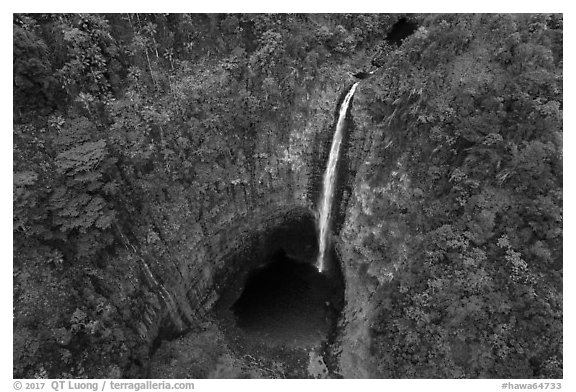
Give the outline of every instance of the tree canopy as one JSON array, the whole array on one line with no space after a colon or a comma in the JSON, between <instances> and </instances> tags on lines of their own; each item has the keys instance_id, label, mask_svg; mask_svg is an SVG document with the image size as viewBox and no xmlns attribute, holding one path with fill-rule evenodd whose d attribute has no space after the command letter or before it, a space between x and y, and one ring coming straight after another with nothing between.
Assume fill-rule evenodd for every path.
<instances>
[{"instance_id":1,"label":"tree canopy","mask_svg":"<svg viewBox=\"0 0 576 392\"><path fill-rule=\"evenodd\" d=\"M309 145L306 126L323 113L334 114L336 101L326 100L350 83L349 72L377 70L361 84L354 113L355 131L371 143L365 155L358 153L359 168L353 189L357 219L342 240L363 250L369 278L375 278L370 329L376 377L429 377L562 378L562 199L563 24L562 15L206 14L13 14L13 180L14 378L139 377L146 375L153 342L145 342L146 328L137 322L161 307L161 295L146 283L146 262L166 282L187 242L209 236L213 218L257 206L272 180L291 186L281 175L297 167L291 160ZM403 18L418 28L404 40L386 40L396 21ZM386 279L394 264L394 279Z\"/></svg>"}]
</instances>

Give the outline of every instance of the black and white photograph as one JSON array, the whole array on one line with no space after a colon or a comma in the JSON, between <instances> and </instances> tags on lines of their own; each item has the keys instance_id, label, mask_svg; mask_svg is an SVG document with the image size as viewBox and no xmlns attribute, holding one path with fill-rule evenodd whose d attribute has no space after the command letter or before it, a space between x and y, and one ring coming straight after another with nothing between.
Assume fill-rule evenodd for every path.
<instances>
[{"instance_id":1,"label":"black and white photograph","mask_svg":"<svg viewBox=\"0 0 576 392\"><path fill-rule=\"evenodd\" d=\"M12 374L14 389L87 390L104 378L112 389L156 390L171 389L200 389L202 379L465 379L502 379L486 391L516 389L563 389L563 354L563 13L240 13L13 13L12 170ZM68 380L60 388L41 379Z\"/></svg>"}]
</instances>

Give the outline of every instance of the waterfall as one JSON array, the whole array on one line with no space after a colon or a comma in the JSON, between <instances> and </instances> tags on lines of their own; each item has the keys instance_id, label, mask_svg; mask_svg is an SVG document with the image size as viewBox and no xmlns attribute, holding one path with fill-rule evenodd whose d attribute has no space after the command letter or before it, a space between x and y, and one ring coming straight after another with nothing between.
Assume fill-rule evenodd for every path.
<instances>
[{"instance_id":1,"label":"waterfall","mask_svg":"<svg viewBox=\"0 0 576 392\"><path fill-rule=\"evenodd\" d=\"M336 182L336 171L338 162L345 124L345 119L348 109L349 104L354 93L358 83L355 83L348 92L340 107L339 116L334 134L327 166L323 179L323 186L319 208L319 253L316 266L321 273L325 269L325 264L326 252L328 248L331 211Z\"/></svg>"}]
</instances>

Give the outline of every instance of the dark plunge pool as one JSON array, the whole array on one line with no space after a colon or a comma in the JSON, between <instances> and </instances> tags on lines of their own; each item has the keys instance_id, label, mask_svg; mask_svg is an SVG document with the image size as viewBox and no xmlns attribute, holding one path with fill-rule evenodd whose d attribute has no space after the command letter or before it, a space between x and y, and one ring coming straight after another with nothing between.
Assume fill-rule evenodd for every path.
<instances>
[{"instance_id":1,"label":"dark plunge pool","mask_svg":"<svg viewBox=\"0 0 576 392\"><path fill-rule=\"evenodd\" d=\"M239 298L231 307L237 327L241 329L249 336L272 345L311 346L319 343L327 337L335 322L339 311L334 297L336 293L328 275L319 273L313 264L299 262L287 256L283 250L271 255L267 264L252 271Z\"/></svg>"},{"instance_id":2,"label":"dark plunge pool","mask_svg":"<svg viewBox=\"0 0 576 392\"><path fill-rule=\"evenodd\" d=\"M234 276L227 279L227 285L216 308L219 316L233 340L250 345L254 344L275 347L312 348L318 347L324 342L328 341L335 328L343 304L344 287L339 264L333 253L328 270L320 273L314 265L317 253L317 238L314 218L311 214L290 219L260 235L254 245L255 249L238 256L234 263L238 268Z\"/></svg>"}]
</instances>

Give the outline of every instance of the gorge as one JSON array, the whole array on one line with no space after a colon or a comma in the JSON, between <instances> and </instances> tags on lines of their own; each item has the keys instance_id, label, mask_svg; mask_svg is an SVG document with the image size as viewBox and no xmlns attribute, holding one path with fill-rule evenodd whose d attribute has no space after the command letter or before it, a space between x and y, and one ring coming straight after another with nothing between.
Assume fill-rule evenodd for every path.
<instances>
[{"instance_id":1,"label":"gorge","mask_svg":"<svg viewBox=\"0 0 576 392\"><path fill-rule=\"evenodd\" d=\"M562 378L562 109L562 15L444 14L14 14L13 251L13 375L20 378Z\"/></svg>"}]
</instances>

